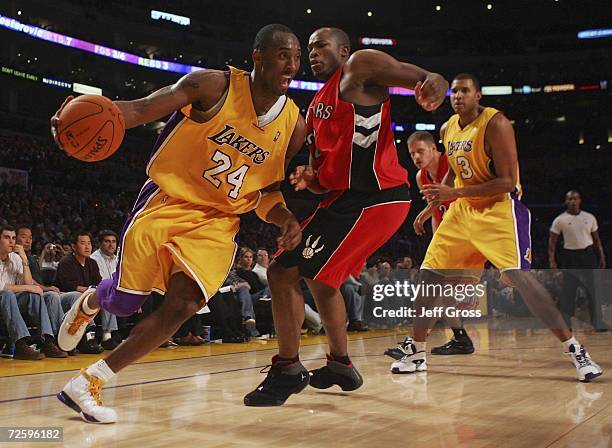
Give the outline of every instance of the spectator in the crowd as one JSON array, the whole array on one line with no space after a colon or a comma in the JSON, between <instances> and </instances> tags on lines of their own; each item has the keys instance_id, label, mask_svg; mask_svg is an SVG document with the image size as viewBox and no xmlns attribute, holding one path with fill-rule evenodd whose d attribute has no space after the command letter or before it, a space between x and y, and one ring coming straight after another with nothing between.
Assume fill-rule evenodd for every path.
<instances>
[{"instance_id":1,"label":"spectator in the crowd","mask_svg":"<svg viewBox=\"0 0 612 448\"><path fill-rule=\"evenodd\" d=\"M30 333L24 320L20 312L15 293L8 290L0 290L0 322L3 327L7 329L10 343L14 344L14 349L13 358L24 360L39 360L46 357L43 353L30 347L28 341L30 337Z\"/></svg>"},{"instance_id":2,"label":"spectator in the crowd","mask_svg":"<svg viewBox=\"0 0 612 448\"><path fill-rule=\"evenodd\" d=\"M368 331L368 327L364 320L363 315L365 300L361 293L361 283L356 280L351 274L348 279L340 286L340 291L345 303L345 307L347 315L348 324L347 331Z\"/></svg>"},{"instance_id":3,"label":"spectator in the crowd","mask_svg":"<svg viewBox=\"0 0 612 448\"><path fill-rule=\"evenodd\" d=\"M561 268L575 271L564 271L564 293L560 298L560 309L569 328L571 328L571 316L575 313L576 301L575 293L578 283L584 283L589 301L589 308L592 325L598 331L607 331L608 329L602 318L601 299L596 296L593 269L605 269L606 261L601 240L599 236L597 219L590 213L581 210L581 194L574 190L569 190L565 198L566 211L555 218L550 229L549 242L549 261L551 269ZM559 258L556 252L559 235L563 235L563 249Z\"/></svg>"},{"instance_id":4,"label":"spectator in the crowd","mask_svg":"<svg viewBox=\"0 0 612 448\"><path fill-rule=\"evenodd\" d=\"M97 263L99 269L100 275L102 279L110 279L117 269L118 258L116 254L118 238L117 234L110 230L102 230L99 235L99 248L91 254L91 258ZM112 328L118 328L117 317L109 313L105 313L101 316L102 320L107 317L111 320L110 324L106 325L103 320L103 332L101 346L107 350L112 350L118 346L120 342L118 333L111 333ZM105 327L110 328L108 332Z\"/></svg>"},{"instance_id":5,"label":"spectator in the crowd","mask_svg":"<svg viewBox=\"0 0 612 448\"><path fill-rule=\"evenodd\" d=\"M256 273L262 283L267 286L268 284L267 274L267 270L269 265L269 254L267 250L263 248L257 249L256 259L256 263L252 270L255 274Z\"/></svg>"},{"instance_id":6,"label":"spectator in the crowd","mask_svg":"<svg viewBox=\"0 0 612 448\"><path fill-rule=\"evenodd\" d=\"M63 248L60 244L49 242L45 244L37 261L41 269L48 269L56 271L59 261L62 257L64 252Z\"/></svg>"},{"instance_id":7,"label":"spectator in the crowd","mask_svg":"<svg viewBox=\"0 0 612 448\"><path fill-rule=\"evenodd\" d=\"M104 230L100 232L99 239L99 248L91 254L91 258L98 264L99 272L102 279L110 279L117 269L118 258L116 254L118 237L116 233L110 230Z\"/></svg>"},{"instance_id":8,"label":"spectator in the crowd","mask_svg":"<svg viewBox=\"0 0 612 448\"><path fill-rule=\"evenodd\" d=\"M79 232L75 235L72 247L72 252L66 255L61 259L57 269L56 284L60 290L69 292L76 291L81 293L87 290L89 286L95 286L101 281L101 277L98 265L90 256L92 248L90 234L85 232ZM88 332L77 348L82 353L99 353L104 350L95 340L91 332ZM116 317L104 310L99 313L99 317L103 333L110 333L117 330ZM62 298L62 306L65 312L72 306L75 300Z\"/></svg>"},{"instance_id":9,"label":"spectator in the crowd","mask_svg":"<svg viewBox=\"0 0 612 448\"><path fill-rule=\"evenodd\" d=\"M15 294L21 313L31 320L38 326L41 337L43 341L40 350L47 357L59 358L66 357L67 353L60 350L56 345L55 339L64 316L58 299L45 301L43 289L35 285L30 271L27 256L22 246L16 243L16 233L14 227L6 225L0 228L0 290L6 290L11 291Z\"/></svg>"}]
</instances>

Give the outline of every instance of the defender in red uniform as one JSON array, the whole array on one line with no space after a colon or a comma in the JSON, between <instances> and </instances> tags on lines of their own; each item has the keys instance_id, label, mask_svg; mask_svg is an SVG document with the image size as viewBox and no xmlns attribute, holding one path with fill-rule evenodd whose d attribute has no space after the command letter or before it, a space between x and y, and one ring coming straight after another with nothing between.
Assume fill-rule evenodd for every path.
<instances>
[{"instance_id":1,"label":"defender in red uniform","mask_svg":"<svg viewBox=\"0 0 612 448\"><path fill-rule=\"evenodd\" d=\"M433 135L426 131L416 131L408 137L407 144L412 161L419 170L416 176L417 186L421 192L423 185L438 184L442 183L449 170L448 160L445 152L439 152ZM473 344L463 325L460 317L451 317L444 314L443 319L453 332L453 338L443 345L432 348L431 353L435 355L473 354L474 350ZM436 231L443 218L444 213L453 201L445 201L437 207L431 202L423 209L415 219L413 225L416 235L425 235L424 223L431 217L432 233ZM411 337L406 337L404 341L399 343L397 347L385 350L385 354L397 360L410 353L405 348L414 342Z\"/></svg>"},{"instance_id":2,"label":"defender in red uniform","mask_svg":"<svg viewBox=\"0 0 612 448\"><path fill-rule=\"evenodd\" d=\"M309 383L299 359L300 328L304 319L304 307L299 285L300 278L305 279L314 297L325 327L330 349L326 366L310 372L310 385L323 389L337 384L345 391L358 389L362 383L361 377L350 361L347 351L346 314L344 303L338 288L351 273L358 274L366 259L395 233L407 216L410 205L408 176L406 170L399 165L391 127L389 86L398 86L414 89L417 102L426 110L434 110L443 103L449 84L442 76L396 60L387 54L374 50L363 50L350 55L350 41L345 32L336 28L320 28L311 35L308 48L311 68L315 77L327 82L312 100L307 116L310 165L297 168L290 178L296 190L306 189L327 195L313 215L304 222L302 243L293 250L279 255L268 270L279 351L265 380L243 400L248 406L266 406L281 405L293 393L299 392Z\"/></svg>"}]
</instances>

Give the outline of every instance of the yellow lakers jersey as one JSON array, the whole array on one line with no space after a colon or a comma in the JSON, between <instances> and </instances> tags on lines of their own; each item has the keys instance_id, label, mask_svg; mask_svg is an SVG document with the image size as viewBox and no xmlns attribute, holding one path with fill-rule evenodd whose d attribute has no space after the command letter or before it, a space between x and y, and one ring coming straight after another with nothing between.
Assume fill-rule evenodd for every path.
<instances>
[{"instance_id":1,"label":"yellow lakers jersey","mask_svg":"<svg viewBox=\"0 0 612 448\"><path fill-rule=\"evenodd\" d=\"M198 205L210 206L223 212L235 214L245 213L256 208L261 196L260 190L285 178L284 163L287 148L299 115L299 108L287 97L283 109L273 121L260 128L251 96L249 73L230 67L229 91L221 109L208 121L200 123L189 118L192 106L187 106L176 112L166 125L156 144L146 172L166 195Z\"/></svg>"},{"instance_id":2,"label":"yellow lakers jersey","mask_svg":"<svg viewBox=\"0 0 612 448\"><path fill-rule=\"evenodd\" d=\"M482 184L495 178L493 161L487 154L485 148L485 134L488 122L500 111L494 108L486 107L474 121L462 128L459 123L459 115L455 114L449 120L444 135L444 144L448 158L448 162L455 174L455 187L459 188L465 186ZM469 203L476 207L484 206L509 199L509 195L504 193L491 197L473 197L465 198ZM517 168L517 183L515 193L519 199L522 192Z\"/></svg>"}]
</instances>

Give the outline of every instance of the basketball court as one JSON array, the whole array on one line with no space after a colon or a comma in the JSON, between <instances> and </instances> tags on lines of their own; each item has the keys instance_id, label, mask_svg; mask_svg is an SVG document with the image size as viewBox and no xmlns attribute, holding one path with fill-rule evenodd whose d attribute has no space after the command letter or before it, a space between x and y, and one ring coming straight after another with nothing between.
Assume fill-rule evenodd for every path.
<instances>
[{"instance_id":1,"label":"basketball court","mask_svg":"<svg viewBox=\"0 0 612 448\"><path fill-rule=\"evenodd\" d=\"M561 355L560 344L545 330L519 330L520 323L496 320L466 326L476 346L476 353L468 356L429 356L429 372L405 375L392 375L388 370L391 359L383 355L384 350L402 339L404 333L384 330L352 335L348 348L366 383L355 393L343 393L338 387L323 392L310 387L289 399L284 406L271 408L249 408L242 405L242 397L264 378L260 372L275 352L276 341L258 341L245 344L214 344L193 348L158 349L139 363L129 367L105 387L102 397L105 403L118 409L119 422L109 425L89 425L56 399L55 395L76 371L98 359L92 354L69 359L37 362L1 361L3 378L0 382L0 420L3 426L20 427L29 426L62 427L64 432L63 446L83 447L98 446L146 447L189 446L223 447L244 446L374 446L479 447L609 447L612 442L612 383L607 374L589 384L576 382L574 367ZM612 334L577 331L578 335L605 369L612 361ZM322 365L326 349L324 337L303 337L302 359L308 369ZM445 342L449 335L437 330L430 337L430 346ZM36 443L36 446L57 446L61 444Z\"/></svg>"}]
</instances>

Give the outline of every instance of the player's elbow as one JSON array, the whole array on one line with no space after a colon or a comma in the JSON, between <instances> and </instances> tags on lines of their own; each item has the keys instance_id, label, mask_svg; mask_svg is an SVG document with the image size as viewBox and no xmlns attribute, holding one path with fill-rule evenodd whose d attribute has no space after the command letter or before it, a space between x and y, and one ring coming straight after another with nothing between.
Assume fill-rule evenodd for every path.
<instances>
[{"instance_id":1,"label":"player's elbow","mask_svg":"<svg viewBox=\"0 0 612 448\"><path fill-rule=\"evenodd\" d=\"M506 176L501 178L502 182L501 188L502 187L503 188L503 192L506 193L511 193L515 191L516 187L516 178L513 176Z\"/></svg>"}]
</instances>

